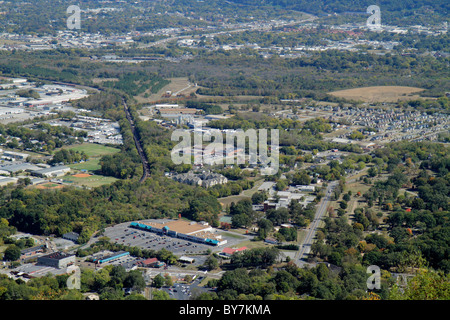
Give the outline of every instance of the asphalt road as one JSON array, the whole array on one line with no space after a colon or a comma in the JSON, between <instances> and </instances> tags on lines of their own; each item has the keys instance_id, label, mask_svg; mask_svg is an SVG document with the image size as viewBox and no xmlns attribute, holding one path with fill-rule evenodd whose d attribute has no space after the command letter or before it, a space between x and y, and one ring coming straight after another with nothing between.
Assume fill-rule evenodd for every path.
<instances>
[{"instance_id":1,"label":"asphalt road","mask_svg":"<svg viewBox=\"0 0 450 320\"><path fill-rule=\"evenodd\" d=\"M337 181L333 181L328 185L325 196L323 197L319 206L316 212L314 219L311 223L306 236L301 247L300 247L295 256L294 262L301 265L305 263L303 260L311 250L311 246L313 242L318 228L321 220L326 211L329 202L331 198L331 194L333 189L338 183Z\"/></svg>"},{"instance_id":2,"label":"asphalt road","mask_svg":"<svg viewBox=\"0 0 450 320\"><path fill-rule=\"evenodd\" d=\"M197 278L190 284L176 283L170 287L165 287L161 289L165 291L169 294L171 298L175 298L177 300L189 300L198 294L202 292L206 292L211 291L211 289L202 287L199 286L202 278Z\"/></svg>"}]
</instances>

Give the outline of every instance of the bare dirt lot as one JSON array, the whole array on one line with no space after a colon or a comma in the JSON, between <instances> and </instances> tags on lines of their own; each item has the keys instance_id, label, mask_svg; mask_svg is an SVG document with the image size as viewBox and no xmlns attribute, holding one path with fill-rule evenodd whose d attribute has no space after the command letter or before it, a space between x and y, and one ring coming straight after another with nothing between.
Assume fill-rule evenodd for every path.
<instances>
[{"instance_id":1,"label":"bare dirt lot","mask_svg":"<svg viewBox=\"0 0 450 320\"><path fill-rule=\"evenodd\" d=\"M366 87L343 90L336 91L328 93L336 97L359 101L375 103L376 102L396 102L400 100L411 100L421 98L417 93L425 90L421 88L400 86L374 86L372 87Z\"/></svg>"}]
</instances>

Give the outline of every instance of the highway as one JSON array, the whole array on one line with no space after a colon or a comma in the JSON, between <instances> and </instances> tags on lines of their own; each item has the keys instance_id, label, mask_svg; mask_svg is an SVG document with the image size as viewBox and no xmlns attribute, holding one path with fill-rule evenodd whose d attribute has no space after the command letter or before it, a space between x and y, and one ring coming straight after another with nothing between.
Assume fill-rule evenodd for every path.
<instances>
[{"instance_id":1,"label":"highway","mask_svg":"<svg viewBox=\"0 0 450 320\"><path fill-rule=\"evenodd\" d=\"M307 230L307 234L304 240L302 245L296 253L294 261L297 265L302 266L305 262L304 260L307 256L311 249L311 245L313 244L314 238L323 216L325 213L329 202L331 198L331 194L333 189L338 183L337 181L333 181L328 185L325 196L323 197L317 210L314 219Z\"/></svg>"}]
</instances>

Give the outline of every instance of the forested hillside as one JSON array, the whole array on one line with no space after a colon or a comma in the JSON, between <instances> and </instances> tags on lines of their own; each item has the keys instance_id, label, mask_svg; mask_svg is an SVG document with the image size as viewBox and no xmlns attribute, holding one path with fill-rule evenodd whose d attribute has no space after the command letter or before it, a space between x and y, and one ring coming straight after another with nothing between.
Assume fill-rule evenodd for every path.
<instances>
[{"instance_id":1,"label":"forested hillside","mask_svg":"<svg viewBox=\"0 0 450 320\"><path fill-rule=\"evenodd\" d=\"M420 19L427 19L427 16L439 17L444 20L449 10L449 5L448 1L442 0L423 0L419 1L411 0L400 1L392 0L363 0L359 1L351 0L340 0L336 1L326 0L256 0L229 0L239 5L243 5L252 6L264 4L276 6L281 8L302 11L317 15L332 14L337 13L341 14L350 13L359 13L367 18L366 9L371 5L377 5L381 8L383 23L396 23L400 22L412 24Z\"/></svg>"}]
</instances>

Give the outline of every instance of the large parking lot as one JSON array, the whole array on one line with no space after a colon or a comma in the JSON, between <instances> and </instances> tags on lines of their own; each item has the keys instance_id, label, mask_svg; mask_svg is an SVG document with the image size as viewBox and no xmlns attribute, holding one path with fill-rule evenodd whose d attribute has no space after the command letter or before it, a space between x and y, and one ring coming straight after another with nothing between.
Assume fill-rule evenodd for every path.
<instances>
[{"instance_id":1,"label":"large parking lot","mask_svg":"<svg viewBox=\"0 0 450 320\"><path fill-rule=\"evenodd\" d=\"M226 245L217 247L205 244L202 244L168 236L156 234L149 231L144 231L129 227L129 223L123 223L105 229L104 235L109 238L113 242L126 245L131 247L136 246L145 249L158 251L163 248L168 250L179 256L187 254L192 255L205 253L204 252L209 249L213 251L221 251L224 247L228 247L234 243L237 243L236 238L226 238L228 242Z\"/></svg>"},{"instance_id":2,"label":"large parking lot","mask_svg":"<svg viewBox=\"0 0 450 320\"><path fill-rule=\"evenodd\" d=\"M167 292L171 298L175 298L177 300L190 300L194 296L203 292L208 292L213 290L208 288L199 286L200 283L203 278L202 277L196 278L193 282L189 284L177 283L170 287L165 287L161 289Z\"/></svg>"}]
</instances>

